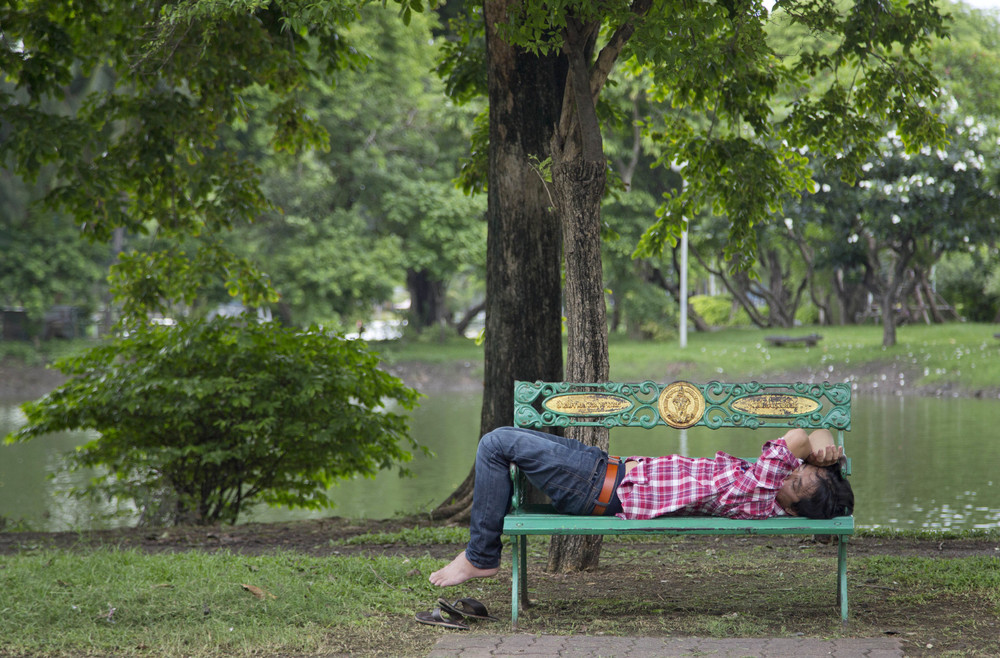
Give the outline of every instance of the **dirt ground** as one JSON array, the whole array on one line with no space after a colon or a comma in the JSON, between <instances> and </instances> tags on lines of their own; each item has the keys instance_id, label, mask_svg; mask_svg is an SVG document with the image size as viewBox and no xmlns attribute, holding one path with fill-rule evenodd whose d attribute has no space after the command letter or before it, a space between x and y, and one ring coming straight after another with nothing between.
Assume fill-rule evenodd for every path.
<instances>
[{"instance_id":1,"label":"dirt ground","mask_svg":"<svg viewBox=\"0 0 1000 658\"><path fill-rule=\"evenodd\" d=\"M140 550L152 553L194 550L226 550L233 553L255 555L281 550L294 551L316 556L361 554L365 555L382 554L406 557L423 556L451 559L457 551L454 545L340 545L337 541L372 533L393 533L405 528L428 527L439 524L422 517L404 517L396 519L360 521L338 517L324 519L273 523L254 523L231 526L189 526L165 528L126 528L111 530L48 532L0 532L0 554L11 554L22 550L53 549L86 549L107 546ZM979 556L996 557L1000 551L1000 542L975 539L951 540L896 538L855 537L850 542L850 555L855 556L886 554L891 545L891 555L948 558ZM718 547L720 542L744 545L748 542L774 543L775 537L740 537L732 539L716 537L705 540ZM786 541L798 542L793 538Z\"/></svg>"}]
</instances>

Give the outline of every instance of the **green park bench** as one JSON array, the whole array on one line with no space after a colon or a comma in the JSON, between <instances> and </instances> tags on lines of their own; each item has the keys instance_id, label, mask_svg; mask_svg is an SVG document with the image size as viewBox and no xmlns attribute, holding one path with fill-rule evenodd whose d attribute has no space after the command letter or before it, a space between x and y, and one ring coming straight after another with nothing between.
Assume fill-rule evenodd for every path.
<instances>
[{"instance_id":1,"label":"green park bench","mask_svg":"<svg viewBox=\"0 0 1000 658\"><path fill-rule=\"evenodd\" d=\"M808 335L802 336L772 335L764 337L772 346L780 347L803 344L809 347L816 346L818 342L822 339L821 335L813 333Z\"/></svg>"},{"instance_id":2,"label":"green park bench","mask_svg":"<svg viewBox=\"0 0 1000 658\"><path fill-rule=\"evenodd\" d=\"M515 382L514 425L530 428L585 426L656 428L661 425L683 430L690 427L725 428L799 428L808 429L826 428L834 432L841 447L851 422L851 390L848 384L822 384L720 383L695 384L678 381L664 386L653 382L584 384L561 382L520 382ZM510 466L514 487L512 506L504 521L503 533L512 537L512 623L517 624L519 603L528 606L527 543L528 535L833 535L838 537L838 571L837 594L843 624L848 616L846 568L846 553L849 536L855 531L853 515L824 520L784 516L755 521L702 516L666 516L648 520L625 520L612 516L575 516L559 514L550 505L524 503L525 483L515 464ZM757 456L763 440L752 445ZM850 474L850 459L844 473Z\"/></svg>"}]
</instances>

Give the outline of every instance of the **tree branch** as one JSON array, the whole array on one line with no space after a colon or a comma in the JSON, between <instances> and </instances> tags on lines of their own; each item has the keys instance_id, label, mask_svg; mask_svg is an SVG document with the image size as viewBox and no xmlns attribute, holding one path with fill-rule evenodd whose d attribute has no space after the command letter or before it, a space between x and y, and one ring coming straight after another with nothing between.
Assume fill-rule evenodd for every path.
<instances>
[{"instance_id":1,"label":"tree branch","mask_svg":"<svg viewBox=\"0 0 1000 658\"><path fill-rule=\"evenodd\" d=\"M590 77L590 94L595 104L622 50L635 31L637 19L647 13L652 5L652 0L633 0L631 7L632 16L619 26L599 54Z\"/></svg>"},{"instance_id":2,"label":"tree branch","mask_svg":"<svg viewBox=\"0 0 1000 658\"><path fill-rule=\"evenodd\" d=\"M579 139L579 146L586 161L601 161L604 157L600 128L595 106L596 100L589 94L588 73L586 58L587 35L595 29L595 25L584 26L578 19L571 17L567 21L563 48L569 64L569 72L567 83L568 98L564 99L563 113L560 124L561 152L561 159L572 158L574 154L568 148L572 143L570 136L577 132Z\"/></svg>"}]
</instances>

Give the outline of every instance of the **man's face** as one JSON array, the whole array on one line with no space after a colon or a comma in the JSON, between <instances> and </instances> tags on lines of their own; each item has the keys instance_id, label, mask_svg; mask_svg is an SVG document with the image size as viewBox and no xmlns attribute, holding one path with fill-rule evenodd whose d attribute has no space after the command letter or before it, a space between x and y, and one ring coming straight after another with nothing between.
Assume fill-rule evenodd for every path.
<instances>
[{"instance_id":1,"label":"man's face","mask_svg":"<svg viewBox=\"0 0 1000 658\"><path fill-rule=\"evenodd\" d=\"M800 500L808 497L815 491L821 477L819 468L810 464L803 464L788 475L783 482L776 497L776 501L790 515L797 515L792 506Z\"/></svg>"}]
</instances>

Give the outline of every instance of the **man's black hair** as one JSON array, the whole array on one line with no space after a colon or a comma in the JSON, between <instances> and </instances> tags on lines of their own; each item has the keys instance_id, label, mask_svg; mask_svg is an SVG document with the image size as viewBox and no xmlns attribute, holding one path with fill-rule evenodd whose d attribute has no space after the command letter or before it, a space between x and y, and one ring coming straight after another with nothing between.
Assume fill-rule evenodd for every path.
<instances>
[{"instance_id":1,"label":"man's black hair","mask_svg":"<svg viewBox=\"0 0 1000 658\"><path fill-rule=\"evenodd\" d=\"M837 516L844 516L853 514L854 500L854 495L850 484L844 476L841 465L836 464L820 468L817 479L818 483L812 494L801 499L792 506L799 516L818 519L830 519Z\"/></svg>"}]
</instances>

